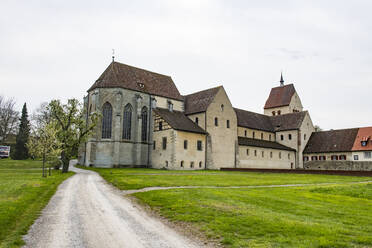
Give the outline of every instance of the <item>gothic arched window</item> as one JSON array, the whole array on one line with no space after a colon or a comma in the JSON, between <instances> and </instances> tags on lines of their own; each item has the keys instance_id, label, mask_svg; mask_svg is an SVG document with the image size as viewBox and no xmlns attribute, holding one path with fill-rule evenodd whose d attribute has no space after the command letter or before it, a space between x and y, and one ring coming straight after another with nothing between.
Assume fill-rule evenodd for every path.
<instances>
[{"instance_id":1,"label":"gothic arched window","mask_svg":"<svg viewBox=\"0 0 372 248\"><path fill-rule=\"evenodd\" d=\"M111 138L112 126L112 107L110 103L106 102L103 106L102 111L103 118L102 119L102 138Z\"/></svg>"},{"instance_id":2,"label":"gothic arched window","mask_svg":"<svg viewBox=\"0 0 372 248\"><path fill-rule=\"evenodd\" d=\"M148 120L147 122L148 114L147 107L143 107L142 110L141 114L142 124L142 130L141 135L142 133L141 138L142 142L148 141L147 140L147 124Z\"/></svg>"},{"instance_id":3,"label":"gothic arched window","mask_svg":"<svg viewBox=\"0 0 372 248\"><path fill-rule=\"evenodd\" d=\"M131 131L132 113L132 106L129 104L127 104L124 109L123 122L123 139L131 140Z\"/></svg>"}]
</instances>

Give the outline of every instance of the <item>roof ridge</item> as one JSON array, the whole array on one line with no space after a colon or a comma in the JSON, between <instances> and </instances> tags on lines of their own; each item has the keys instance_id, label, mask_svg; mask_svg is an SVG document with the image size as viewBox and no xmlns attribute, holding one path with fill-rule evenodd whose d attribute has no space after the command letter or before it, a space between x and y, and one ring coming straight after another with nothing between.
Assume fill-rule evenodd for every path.
<instances>
[{"instance_id":1,"label":"roof ridge","mask_svg":"<svg viewBox=\"0 0 372 248\"><path fill-rule=\"evenodd\" d=\"M196 92L190 94L184 95L182 96L186 97L197 94L208 91L213 90L219 88L223 88L223 86L221 85L207 89Z\"/></svg>"},{"instance_id":2,"label":"roof ridge","mask_svg":"<svg viewBox=\"0 0 372 248\"><path fill-rule=\"evenodd\" d=\"M115 61L110 63L114 63L126 66L139 70L155 74L162 76L168 77L171 78L171 76L167 75L152 71L145 69L140 68L135 66L130 65Z\"/></svg>"}]
</instances>

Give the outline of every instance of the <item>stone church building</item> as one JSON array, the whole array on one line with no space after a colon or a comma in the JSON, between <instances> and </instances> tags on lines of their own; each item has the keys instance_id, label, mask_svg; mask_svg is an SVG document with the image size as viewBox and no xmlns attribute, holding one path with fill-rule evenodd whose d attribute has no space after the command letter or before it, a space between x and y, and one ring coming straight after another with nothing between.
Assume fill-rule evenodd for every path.
<instances>
[{"instance_id":1,"label":"stone church building","mask_svg":"<svg viewBox=\"0 0 372 248\"><path fill-rule=\"evenodd\" d=\"M233 107L223 86L213 88L187 95L181 95L171 77L113 61L96 81L88 90L88 94L84 99L84 105L89 115L96 111L102 115L94 133L79 151L79 163L87 166L102 167L134 167L161 168L177 170L216 169L224 168L274 168L289 169L304 168L304 163L310 159L304 152L309 151L314 159L313 151L318 152L309 141L313 140L321 144L329 142L326 135L319 135L315 130L308 111L304 111L302 104L293 84L285 85L282 77L278 87L272 88L264 107L264 114L255 113ZM363 138L372 136L372 129L368 129L371 133L365 132ZM327 153L327 149L320 152Z\"/></svg>"}]
</instances>

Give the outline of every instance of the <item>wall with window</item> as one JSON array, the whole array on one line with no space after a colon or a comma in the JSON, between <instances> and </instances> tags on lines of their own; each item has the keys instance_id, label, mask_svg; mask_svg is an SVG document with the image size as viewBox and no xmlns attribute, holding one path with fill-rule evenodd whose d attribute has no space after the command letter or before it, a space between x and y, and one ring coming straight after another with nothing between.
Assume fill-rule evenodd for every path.
<instances>
[{"instance_id":1,"label":"wall with window","mask_svg":"<svg viewBox=\"0 0 372 248\"><path fill-rule=\"evenodd\" d=\"M352 160L355 161L372 161L372 150L368 151L358 151L352 152Z\"/></svg>"},{"instance_id":2,"label":"wall with window","mask_svg":"<svg viewBox=\"0 0 372 248\"><path fill-rule=\"evenodd\" d=\"M261 168L272 169L270 168L279 169L294 169L295 163L295 152L293 151L280 150L274 149L257 147L247 146L239 146L238 163L237 168Z\"/></svg>"},{"instance_id":3,"label":"wall with window","mask_svg":"<svg viewBox=\"0 0 372 248\"><path fill-rule=\"evenodd\" d=\"M91 114L95 112L101 113L102 117L98 122L95 131L89 138L86 145L79 152L79 163L89 166L102 167L129 167L149 166L151 161L149 159L151 151L149 148L152 138L152 127L150 106L150 96L147 94L120 88L103 88L96 89L88 93L86 104L87 114ZM146 115L143 114L146 109Z\"/></svg>"},{"instance_id":4,"label":"wall with window","mask_svg":"<svg viewBox=\"0 0 372 248\"><path fill-rule=\"evenodd\" d=\"M155 131L153 137L155 145L151 146L153 150L152 155L152 167L160 169L185 170L194 170L205 169L205 135L195 133L179 131L170 128L161 130ZM198 140L201 144L200 151L198 148Z\"/></svg>"},{"instance_id":5,"label":"wall with window","mask_svg":"<svg viewBox=\"0 0 372 248\"><path fill-rule=\"evenodd\" d=\"M205 130L205 112L201 113L200 113L189 115L188 114L188 118L189 118L194 122L198 124L199 126L200 127Z\"/></svg>"},{"instance_id":6,"label":"wall with window","mask_svg":"<svg viewBox=\"0 0 372 248\"><path fill-rule=\"evenodd\" d=\"M287 130L289 131L284 131L276 132L276 140L277 142L286 146L292 148L296 150L298 149L298 130Z\"/></svg>"},{"instance_id":7,"label":"wall with window","mask_svg":"<svg viewBox=\"0 0 372 248\"><path fill-rule=\"evenodd\" d=\"M334 152L330 153L315 153L303 154L303 160L304 164L311 161L353 161L354 159L353 154L350 152Z\"/></svg>"},{"instance_id":8,"label":"wall with window","mask_svg":"<svg viewBox=\"0 0 372 248\"><path fill-rule=\"evenodd\" d=\"M207 139L207 169L218 169L222 167L235 167L235 158L237 151L237 119L236 114L226 93L222 86L213 99L206 112L207 121L206 130L209 135ZM215 118L218 118L218 126L215 125ZM227 120L229 120L230 128L227 127Z\"/></svg>"},{"instance_id":9,"label":"wall with window","mask_svg":"<svg viewBox=\"0 0 372 248\"><path fill-rule=\"evenodd\" d=\"M276 141L275 133L264 131L253 129L242 127L238 126L238 136L241 137L253 138L257 139L261 139L262 136L263 138L263 140L272 141Z\"/></svg>"},{"instance_id":10,"label":"wall with window","mask_svg":"<svg viewBox=\"0 0 372 248\"><path fill-rule=\"evenodd\" d=\"M173 105L173 110L180 111L184 111L184 105L183 101L180 101L163 97L159 96L153 96L156 102L156 107L167 109L168 109L168 104L170 101Z\"/></svg>"}]
</instances>

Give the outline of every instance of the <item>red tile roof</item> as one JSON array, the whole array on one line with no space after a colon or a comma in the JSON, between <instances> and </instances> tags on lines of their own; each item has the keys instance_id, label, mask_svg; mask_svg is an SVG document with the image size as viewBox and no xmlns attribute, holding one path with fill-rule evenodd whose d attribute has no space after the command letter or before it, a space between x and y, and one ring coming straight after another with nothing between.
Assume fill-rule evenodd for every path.
<instances>
[{"instance_id":1,"label":"red tile roof","mask_svg":"<svg viewBox=\"0 0 372 248\"><path fill-rule=\"evenodd\" d=\"M362 127L364 128L359 128L358 132L353 145L352 150L355 151L359 151L372 150L372 127ZM366 146L362 146L362 141L367 141L367 145Z\"/></svg>"},{"instance_id":2,"label":"red tile roof","mask_svg":"<svg viewBox=\"0 0 372 248\"><path fill-rule=\"evenodd\" d=\"M183 100L183 98L180 94L171 77L131 66L124 64L116 62L112 62L102 74L91 87L88 92L96 88L120 88L129 89L150 94L169 98L179 100Z\"/></svg>"},{"instance_id":3,"label":"red tile roof","mask_svg":"<svg viewBox=\"0 0 372 248\"><path fill-rule=\"evenodd\" d=\"M276 87L271 89L270 95L265 104L264 109L274 108L284 106L288 106L290 103L291 99L295 92L296 92L293 84L289 84L287 85Z\"/></svg>"},{"instance_id":4,"label":"red tile roof","mask_svg":"<svg viewBox=\"0 0 372 248\"><path fill-rule=\"evenodd\" d=\"M184 96L185 102L185 114L189 115L190 114L205 112L217 93L222 87L223 86L219 86L217 87L205 90L191 94Z\"/></svg>"}]
</instances>

